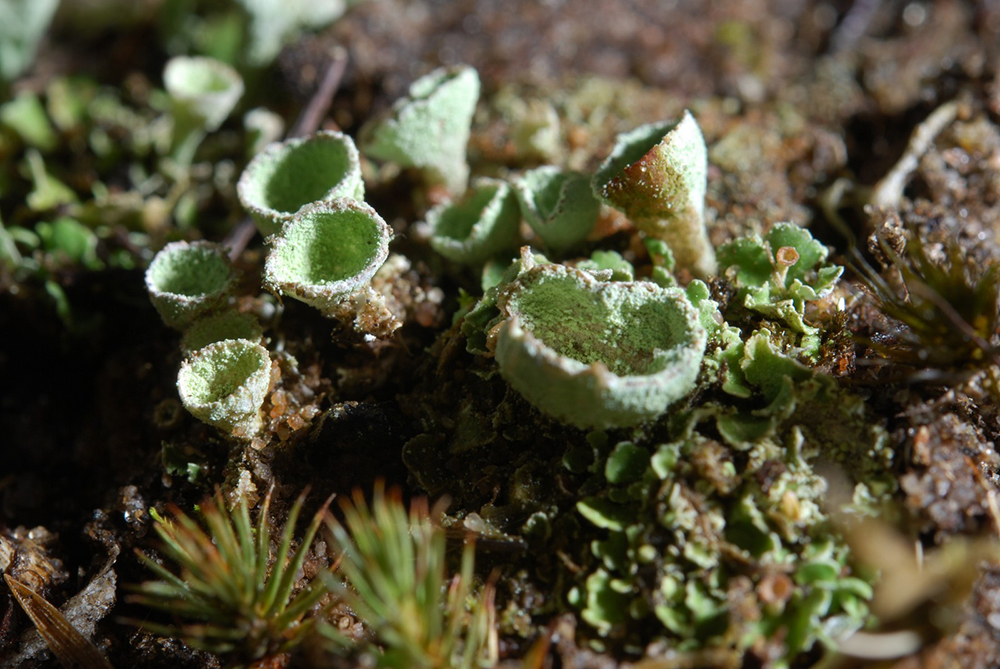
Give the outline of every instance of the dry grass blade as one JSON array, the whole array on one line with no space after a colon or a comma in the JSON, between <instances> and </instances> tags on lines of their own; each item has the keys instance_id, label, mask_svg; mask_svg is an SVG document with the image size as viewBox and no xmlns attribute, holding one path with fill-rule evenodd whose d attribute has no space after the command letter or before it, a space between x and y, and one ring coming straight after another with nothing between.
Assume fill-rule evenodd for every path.
<instances>
[{"instance_id":1,"label":"dry grass blade","mask_svg":"<svg viewBox=\"0 0 1000 669\"><path fill-rule=\"evenodd\" d=\"M4 578L16 600L35 625L38 631L60 663L68 669L114 669L94 645L74 628L57 608L40 595L6 573Z\"/></svg>"}]
</instances>

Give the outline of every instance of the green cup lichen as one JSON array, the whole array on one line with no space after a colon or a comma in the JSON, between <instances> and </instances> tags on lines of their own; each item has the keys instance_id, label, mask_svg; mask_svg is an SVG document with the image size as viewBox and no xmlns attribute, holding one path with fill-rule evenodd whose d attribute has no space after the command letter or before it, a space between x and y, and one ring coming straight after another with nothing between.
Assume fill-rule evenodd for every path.
<instances>
[{"instance_id":1,"label":"green cup lichen","mask_svg":"<svg viewBox=\"0 0 1000 669\"><path fill-rule=\"evenodd\" d=\"M529 269L501 290L496 303L505 319L499 326L494 353L503 377L530 402L547 414L578 427L627 427L657 418L672 403L693 390L706 343L706 334L696 312L680 289L660 287L648 282L602 282L586 271L546 263Z\"/></svg>"},{"instance_id":2,"label":"green cup lichen","mask_svg":"<svg viewBox=\"0 0 1000 669\"><path fill-rule=\"evenodd\" d=\"M604 202L624 212L645 234L665 241L670 247L679 268L685 268L702 278L716 272L715 252L708 238L704 220L705 197L707 189L707 149L700 128L692 115L687 110L678 122L645 125L620 135L612 152L599 167L592 180L593 191Z\"/></svg>"},{"instance_id":3,"label":"green cup lichen","mask_svg":"<svg viewBox=\"0 0 1000 669\"><path fill-rule=\"evenodd\" d=\"M241 176L237 185L237 193L242 206L250 213L262 235L279 234L283 224L307 206L330 202L339 198L364 199L364 184L361 173L359 153L351 137L335 131L321 131L311 136L270 144L251 161Z\"/></svg>"},{"instance_id":4,"label":"green cup lichen","mask_svg":"<svg viewBox=\"0 0 1000 669\"><path fill-rule=\"evenodd\" d=\"M277 294L290 296L317 308L327 316L346 321L354 319L362 309L379 300L370 287L370 281L387 258L391 231L383 219L368 204L347 198L341 198L302 211L285 224L282 234L272 238L272 248L266 260L264 270L264 286Z\"/></svg>"},{"instance_id":5,"label":"green cup lichen","mask_svg":"<svg viewBox=\"0 0 1000 669\"><path fill-rule=\"evenodd\" d=\"M239 311L235 309L227 309L220 312L211 314L197 320L185 330L180 347L186 352L194 352L210 344L228 339L242 339L256 342L260 341L263 335L263 330L258 320L253 314Z\"/></svg>"},{"instance_id":6,"label":"green cup lichen","mask_svg":"<svg viewBox=\"0 0 1000 669\"><path fill-rule=\"evenodd\" d=\"M470 134L472 117L479 97L480 83L477 71L467 65L438 69L412 82L408 95L394 103L391 117L370 123L362 129L359 139L363 151L368 155L380 160L392 161L404 167L412 167L421 170L429 184L442 186L455 195L465 192L469 171L466 159L466 150Z\"/></svg>"},{"instance_id":7,"label":"green cup lichen","mask_svg":"<svg viewBox=\"0 0 1000 669\"><path fill-rule=\"evenodd\" d=\"M499 180L483 178L477 180L470 191L460 200L440 204L428 212L427 221L431 229L430 245L445 257L455 262L466 264L475 264L485 261L497 253L515 248L517 241L517 231L520 218L517 202L508 183Z\"/></svg>"},{"instance_id":8,"label":"green cup lichen","mask_svg":"<svg viewBox=\"0 0 1000 669\"><path fill-rule=\"evenodd\" d=\"M230 114L243 94L244 86L242 78L236 70L226 64L211 58L179 56L168 61L163 74L164 85L169 95L174 126L170 155L181 164L189 164L205 133L215 131Z\"/></svg>"},{"instance_id":9,"label":"green cup lichen","mask_svg":"<svg viewBox=\"0 0 1000 669\"><path fill-rule=\"evenodd\" d=\"M261 427L260 411L270 383L271 367L269 354L262 345L250 341L237 339L217 342L200 349L183 362L178 376L177 387L183 405L196 418L240 438L251 438Z\"/></svg>"},{"instance_id":10,"label":"green cup lichen","mask_svg":"<svg viewBox=\"0 0 1000 669\"><path fill-rule=\"evenodd\" d=\"M554 166L544 166L527 172L514 183L515 190L523 217L548 248L557 251L564 251L582 242L593 229L598 219L600 204L593 194L589 178L581 173L566 171Z\"/></svg>"},{"instance_id":11,"label":"green cup lichen","mask_svg":"<svg viewBox=\"0 0 1000 669\"><path fill-rule=\"evenodd\" d=\"M154 258L145 275L146 285L151 301L166 325L177 330L183 330L197 318L218 306L225 300L235 281L234 271L227 255L221 246L208 242L181 242L168 243Z\"/></svg>"}]
</instances>

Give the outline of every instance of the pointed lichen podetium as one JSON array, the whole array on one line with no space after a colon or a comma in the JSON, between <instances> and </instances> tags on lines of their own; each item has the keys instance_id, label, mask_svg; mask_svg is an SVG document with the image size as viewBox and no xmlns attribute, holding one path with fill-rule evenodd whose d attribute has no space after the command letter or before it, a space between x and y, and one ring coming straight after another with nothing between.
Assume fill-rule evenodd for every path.
<instances>
[{"instance_id":1,"label":"pointed lichen podetium","mask_svg":"<svg viewBox=\"0 0 1000 669\"><path fill-rule=\"evenodd\" d=\"M297 214L285 224L282 234L272 237L272 247L265 262L264 273L264 287L277 294L287 295L317 308L326 316L350 323L357 329L362 327L359 319L362 311L369 310L382 301L369 285L372 278L387 258L391 231L383 219L368 204L347 198L341 198L328 203L313 206ZM389 332L399 326L385 309Z\"/></svg>"},{"instance_id":2,"label":"pointed lichen podetium","mask_svg":"<svg viewBox=\"0 0 1000 669\"><path fill-rule=\"evenodd\" d=\"M501 180L482 178L476 180L469 192L461 200L439 204L427 213L427 222L431 230L430 244L439 253L452 261L464 264L474 264L483 262L499 252L515 248L517 241L517 231L520 218L516 199L509 185Z\"/></svg>"},{"instance_id":3,"label":"pointed lichen podetium","mask_svg":"<svg viewBox=\"0 0 1000 669\"><path fill-rule=\"evenodd\" d=\"M580 173L566 171L554 166L544 166L527 172L513 183L523 217L548 248L560 252L571 248L584 240L596 224L601 204L593 195L588 177Z\"/></svg>"},{"instance_id":4,"label":"pointed lichen podetium","mask_svg":"<svg viewBox=\"0 0 1000 669\"><path fill-rule=\"evenodd\" d=\"M501 289L496 303L503 317L496 339L495 354L502 376L531 403L556 419L581 427L626 427L657 418L671 404L693 389L706 344L706 334L693 307L679 288L663 288L648 282L602 282L586 271L552 263L525 268L518 278Z\"/></svg>"},{"instance_id":5,"label":"pointed lichen podetium","mask_svg":"<svg viewBox=\"0 0 1000 669\"><path fill-rule=\"evenodd\" d=\"M604 202L622 211L647 235L667 242L679 268L686 268L698 276L705 277L716 273L716 263L714 250L708 238L704 220L705 195L707 190L707 149L700 128L691 113L686 111L679 122L646 125L620 135L612 152L597 170L592 180L593 191Z\"/></svg>"},{"instance_id":6,"label":"pointed lichen podetium","mask_svg":"<svg viewBox=\"0 0 1000 669\"><path fill-rule=\"evenodd\" d=\"M239 179L237 191L241 204L250 214L262 235L279 234L284 223L308 206L331 202L338 198L364 199L364 188L358 151L351 137L335 131L321 131L311 136L270 144L250 162Z\"/></svg>"},{"instance_id":7,"label":"pointed lichen podetium","mask_svg":"<svg viewBox=\"0 0 1000 669\"><path fill-rule=\"evenodd\" d=\"M197 318L223 303L235 281L235 275L227 255L222 247L209 242L181 242L168 243L154 258L145 275L146 286L152 303L167 326L182 331Z\"/></svg>"},{"instance_id":8,"label":"pointed lichen podetium","mask_svg":"<svg viewBox=\"0 0 1000 669\"><path fill-rule=\"evenodd\" d=\"M192 161L195 151L206 133L216 130L230 114L243 94L244 86L242 78L236 70L226 64L211 58L179 56L168 61L163 74L164 85L170 97L171 111L174 126L170 154L179 164L186 165Z\"/></svg>"},{"instance_id":9,"label":"pointed lichen podetium","mask_svg":"<svg viewBox=\"0 0 1000 669\"><path fill-rule=\"evenodd\" d=\"M261 427L260 411L270 383L270 358L266 349L258 343L237 339L217 342L200 349L183 362L178 377L177 386L182 403L189 412L201 421L214 426L233 436L248 439L255 435Z\"/></svg>"},{"instance_id":10,"label":"pointed lichen podetium","mask_svg":"<svg viewBox=\"0 0 1000 669\"><path fill-rule=\"evenodd\" d=\"M408 95L395 103L390 117L367 124L361 131L359 141L365 154L380 160L393 161L404 167L413 167L421 170L430 185L442 185L455 196L465 191L469 170L466 160L466 150L470 134L472 118L479 95L480 83L476 70L466 65L438 69L413 82Z\"/></svg>"}]
</instances>

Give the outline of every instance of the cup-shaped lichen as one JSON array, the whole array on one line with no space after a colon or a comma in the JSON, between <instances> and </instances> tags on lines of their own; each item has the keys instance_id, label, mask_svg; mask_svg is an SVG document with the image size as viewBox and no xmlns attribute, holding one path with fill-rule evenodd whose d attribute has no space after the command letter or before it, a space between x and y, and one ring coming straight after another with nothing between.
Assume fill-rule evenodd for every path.
<instances>
[{"instance_id":1,"label":"cup-shaped lichen","mask_svg":"<svg viewBox=\"0 0 1000 669\"><path fill-rule=\"evenodd\" d=\"M593 229L598 217L600 204L593 194L588 177L580 173L566 171L554 166L544 166L527 172L515 182L514 186L523 217L548 248L557 251L567 250L582 241Z\"/></svg>"},{"instance_id":2,"label":"cup-shaped lichen","mask_svg":"<svg viewBox=\"0 0 1000 669\"><path fill-rule=\"evenodd\" d=\"M482 263L496 253L514 248L517 242L517 230L520 218L517 201L509 185L501 180L482 178L476 180L469 192L459 200L440 204L428 211L427 220L431 230L430 244L437 251L452 261L465 264Z\"/></svg>"},{"instance_id":3,"label":"cup-shaped lichen","mask_svg":"<svg viewBox=\"0 0 1000 669\"><path fill-rule=\"evenodd\" d=\"M283 224L304 208L315 204L331 202L338 198L364 199L364 187L358 150L349 136L334 131L321 131L311 136L270 144L250 162L239 179L237 191L240 202L251 215L261 233L265 236L280 233Z\"/></svg>"},{"instance_id":4,"label":"cup-shaped lichen","mask_svg":"<svg viewBox=\"0 0 1000 669\"><path fill-rule=\"evenodd\" d=\"M584 270L546 263L527 270L502 290L496 303L505 319L499 326L494 353L503 377L533 405L557 419L583 428L626 427L657 418L672 403L693 390L706 344L706 334L694 309L680 288L664 288L648 282L602 282Z\"/></svg>"},{"instance_id":5,"label":"cup-shaped lichen","mask_svg":"<svg viewBox=\"0 0 1000 669\"><path fill-rule=\"evenodd\" d=\"M190 162L198 145L206 132L215 131L230 114L244 92L243 80L237 71L224 63L208 57L196 57L178 56L168 61L163 74L164 85L170 97L174 125L171 155L179 162L185 164Z\"/></svg>"},{"instance_id":6,"label":"cup-shaped lichen","mask_svg":"<svg viewBox=\"0 0 1000 669\"><path fill-rule=\"evenodd\" d=\"M363 128L359 139L364 152L371 157L395 162L404 167L412 167L421 170L430 184L443 186L454 195L465 191L469 170L466 161L466 151L470 133L472 118L479 95L480 83L476 69L465 66L438 69L412 83L409 90L409 96L396 101L390 117L376 121Z\"/></svg>"},{"instance_id":7,"label":"cup-shaped lichen","mask_svg":"<svg viewBox=\"0 0 1000 669\"><path fill-rule=\"evenodd\" d=\"M327 316L343 318L353 296L366 289L375 273L387 258L391 231L382 218L368 204L347 198L342 198L301 211L285 224L282 234L273 238L273 246L265 262L264 285L273 292L290 296L318 308Z\"/></svg>"},{"instance_id":8,"label":"cup-shaped lichen","mask_svg":"<svg viewBox=\"0 0 1000 669\"><path fill-rule=\"evenodd\" d=\"M646 234L664 241L669 245L678 267L688 269L700 276L708 276L716 272L715 252L707 236L704 219L705 196L707 189L707 149L700 128L692 115L686 111L679 122L646 125L620 135L612 152L599 167L592 180L593 192L606 203L622 211Z\"/></svg>"},{"instance_id":9,"label":"cup-shaped lichen","mask_svg":"<svg viewBox=\"0 0 1000 669\"><path fill-rule=\"evenodd\" d=\"M246 438L252 437L261 427L260 411L270 383L270 358L266 349L258 343L237 339L217 342L200 349L183 362L178 377L177 386L182 403L189 412L200 420L235 436Z\"/></svg>"},{"instance_id":10,"label":"cup-shaped lichen","mask_svg":"<svg viewBox=\"0 0 1000 669\"><path fill-rule=\"evenodd\" d=\"M223 302L234 284L235 274L228 257L223 248L210 242L182 242L169 243L157 254L146 272L145 279L150 299L166 325L182 331L197 318Z\"/></svg>"},{"instance_id":11,"label":"cup-shaped lichen","mask_svg":"<svg viewBox=\"0 0 1000 669\"><path fill-rule=\"evenodd\" d=\"M185 330L180 347L186 352L196 351L210 344L228 339L241 339L258 342L262 339L263 330L257 318L253 314L239 311L235 309L226 309L198 319L189 327Z\"/></svg>"}]
</instances>

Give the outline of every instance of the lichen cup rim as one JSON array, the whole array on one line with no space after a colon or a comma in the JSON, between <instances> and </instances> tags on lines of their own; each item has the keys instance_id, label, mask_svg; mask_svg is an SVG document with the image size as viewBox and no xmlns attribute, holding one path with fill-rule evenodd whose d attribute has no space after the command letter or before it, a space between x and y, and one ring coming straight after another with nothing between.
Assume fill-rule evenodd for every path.
<instances>
[{"instance_id":1,"label":"lichen cup rim","mask_svg":"<svg viewBox=\"0 0 1000 669\"><path fill-rule=\"evenodd\" d=\"M171 327L182 329L216 305L229 294L236 282L236 274L223 247L216 243L200 240L198 241L179 241L168 243L157 253L147 269L144 278L147 291L154 306L166 324ZM204 257L211 257L220 260L220 268L226 268L226 277L209 291L193 292L181 292L170 290L160 282L157 276L159 268L166 263L175 254L197 252ZM203 274L194 278L204 278Z\"/></svg>"},{"instance_id":2,"label":"lichen cup rim","mask_svg":"<svg viewBox=\"0 0 1000 669\"><path fill-rule=\"evenodd\" d=\"M593 195L591 177L579 171L565 169L554 165L544 165L527 171L511 183L518 200L523 218L547 246L557 251L569 249L583 241L592 230L597 221L600 210L600 201ZM553 202L545 203L540 202L540 196L544 191L557 186L557 193ZM569 201L575 194L569 191L574 188L581 190L590 199L585 203ZM578 224L582 221L590 222L586 227ZM577 224L567 226L567 222Z\"/></svg>"},{"instance_id":3,"label":"lichen cup rim","mask_svg":"<svg viewBox=\"0 0 1000 669\"><path fill-rule=\"evenodd\" d=\"M204 112L209 107L223 104L226 110L225 114L217 113L207 115L206 122L209 129L214 130L224 120L244 91L244 82L237 70L224 62L205 56L181 56L172 57L165 66L162 77L164 85L171 97L194 103ZM225 86L202 89L187 89L186 85L190 79L184 69L192 67L210 70L213 75L222 75L216 80L223 82Z\"/></svg>"},{"instance_id":4,"label":"lichen cup rim","mask_svg":"<svg viewBox=\"0 0 1000 669\"><path fill-rule=\"evenodd\" d=\"M206 423L227 431L241 431L244 437L252 436L260 427L259 412L265 398L270 382L270 353L259 343L241 339L227 339L210 344L194 352L184 360L178 373L177 387L182 403L191 414ZM243 348L242 353L257 357L258 367L241 378L224 378L232 388L227 394L212 392L208 397L202 396L201 389L192 386L195 380L203 381L202 385L208 388L211 384L195 373L195 368L206 359L223 351L229 352L234 347Z\"/></svg>"},{"instance_id":5,"label":"lichen cup rim","mask_svg":"<svg viewBox=\"0 0 1000 669\"><path fill-rule=\"evenodd\" d=\"M316 204L302 210L285 223L281 234L271 238L271 247L264 265L264 286L273 292L290 296L316 307L328 315L335 304L366 287L388 256L388 246L392 236L392 231L378 213L368 204L349 198L339 198L327 203ZM285 253L296 252L294 236L318 218L326 215L337 216L345 213L359 215L370 220L377 237L377 244L362 266L348 277L331 281L315 282L294 276L287 268ZM313 241L307 234L305 242Z\"/></svg>"},{"instance_id":6,"label":"lichen cup rim","mask_svg":"<svg viewBox=\"0 0 1000 669\"><path fill-rule=\"evenodd\" d=\"M484 261L496 253L516 246L519 211L516 197L510 185L503 180L480 176L462 197L439 204L427 212L426 219L431 231L431 245L438 253L455 262L472 264ZM451 234L445 234L444 228L447 218L488 192L492 193L478 212L478 218L469 227L465 236L461 238Z\"/></svg>"},{"instance_id":7,"label":"lichen cup rim","mask_svg":"<svg viewBox=\"0 0 1000 669\"><path fill-rule=\"evenodd\" d=\"M694 387L708 337L700 322L698 313L680 288L665 288L649 282L605 282L582 270L555 264L542 264L529 269L501 291L497 304L506 319L499 324L495 341L495 356L504 378L531 403L548 415L581 428L608 428L633 426L655 418ZM511 298L519 291L530 290L535 277L544 274L561 274L578 282L577 289L588 292L621 290L649 296L651 301L667 305L684 324L684 331L676 335L676 343L652 356L660 368L652 371L623 374L615 373L603 359L585 362L562 353L526 326L522 315L511 308Z\"/></svg>"},{"instance_id":8,"label":"lichen cup rim","mask_svg":"<svg viewBox=\"0 0 1000 669\"><path fill-rule=\"evenodd\" d=\"M338 131L320 130L314 134L271 143L253 157L244 170L237 183L237 196L241 204L254 220L261 232L266 235L279 233L286 222L305 209L318 204L331 202L339 197L348 197L361 200L364 196L364 183L361 172L361 157L356 145L350 136ZM263 193L279 171L283 161L302 151L304 147L316 144L335 144L343 149L346 167L338 180L316 198L300 204L295 211L277 209L266 201L268 197Z\"/></svg>"}]
</instances>

